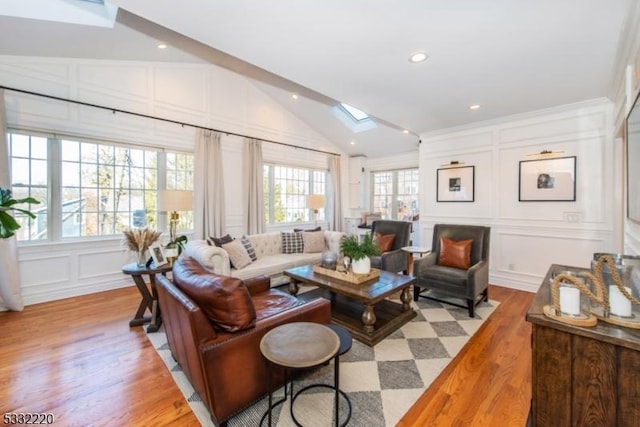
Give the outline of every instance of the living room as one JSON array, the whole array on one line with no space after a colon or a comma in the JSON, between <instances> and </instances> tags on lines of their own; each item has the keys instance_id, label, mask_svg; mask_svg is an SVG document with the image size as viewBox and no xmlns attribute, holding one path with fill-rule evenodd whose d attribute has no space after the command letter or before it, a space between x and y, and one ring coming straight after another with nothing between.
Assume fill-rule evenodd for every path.
<instances>
[{"instance_id":1,"label":"living room","mask_svg":"<svg viewBox=\"0 0 640 427\"><path fill-rule=\"evenodd\" d=\"M429 245L434 223L451 222L492 225L491 284L527 292L536 292L550 264L588 266L594 252L638 253L639 226L626 218L625 167L623 131L624 120L638 89L637 59L639 48L638 8L630 4L626 27L619 29L624 36L618 45L619 59L611 61L612 97L601 94L592 98L453 127L405 135L414 148L392 155L365 158L364 206L370 206L369 173L377 171L418 168L420 175L418 245ZM303 148L342 153L342 195L349 195L349 156L346 150L322 134L317 124L304 122L283 100L292 98L288 91L195 58L192 62L173 62L84 58L16 53L8 47L0 51L0 80L4 86L150 115L221 130L224 171L226 232L238 237L245 233L244 216L247 201L237 183L243 182L243 138L237 134L289 144L262 143L264 162L276 164L287 158L287 164L326 169L328 155ZM193 152L198 129L11 91L4 90L8 128L42 135L60 134L186 153ZM121 266L129 261L129 254L122 251L119 235L108 238L30 243L19 246L22 297L27 306L132 286L129 278L121 274ZM563 156L577 156L575 200L555 203L526 203L519 200L518 181L520 162L544 150L563 152ZM439 169L453 161L474 167L474 203L438 203L436 180ZM359 216L361 209L351 210L345 199L343 217ZM291 224L270 226L271 231L290 230ZM319 222L324 227L331 227L331 221L326 217Z\"/></svg>"}]
</instances>

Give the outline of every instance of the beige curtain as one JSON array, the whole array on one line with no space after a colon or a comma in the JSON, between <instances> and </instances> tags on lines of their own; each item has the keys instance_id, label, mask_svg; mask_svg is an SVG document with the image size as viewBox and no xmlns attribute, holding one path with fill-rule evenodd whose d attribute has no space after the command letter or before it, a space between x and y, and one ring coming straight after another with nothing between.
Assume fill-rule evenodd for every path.
<instances>
[{"instance_id":1,"label":"beige curtain","mask_svg":"<svg viewBox=\"0 0 640 427\"><path fill-rule=\"evenodd\" d=\"M221 134L214 131L198 129L195 151L194 192L194 239L205 239L210 236L219 238L225 231L225 201L221 139Z\"/></svg>"},{"instance_id":2,"label":"beige curtain","mask_svg":"<svg viewBox=\"0 0 640 427\"><path fill-rule=\"evenodd\" d=\"M329 171L331 188L333 197L329 201L329 208L332 215L326 219L330 219L330 229L337 231L342 231L343 218L342 209L341 175L341 157L333 155L329 159Z\"/></svg>"},{"instance_id":3,"label":"beige curtain","mask_svg":"<svg viewBox=\"0 0 640 427\"><path fill-rule=\"evenodd\" d=\"M20 273L18 263L18 255L17 240L15 236L8 239L0 239L0 310L22 311L24 307L21 291ZM0 88L0 187L10 189L11 187L10 163L8 141L6 137L7 132L4 96L4 90Z\"/></svg>"},{"instance_id":4,"label":"beige curtain","mask_svg":"<svg viewBox=\"0 0 640 427\"><path fill-rule=\"evenodd\" d=\"M263 168L262 145L261 141L255 139L245 138L244 170L246 171L246 179L245 186L248 197L247 201L246 218L246 232L249 234L265 233L264 212L263 179Z\"/></svg>"}]
</instances>

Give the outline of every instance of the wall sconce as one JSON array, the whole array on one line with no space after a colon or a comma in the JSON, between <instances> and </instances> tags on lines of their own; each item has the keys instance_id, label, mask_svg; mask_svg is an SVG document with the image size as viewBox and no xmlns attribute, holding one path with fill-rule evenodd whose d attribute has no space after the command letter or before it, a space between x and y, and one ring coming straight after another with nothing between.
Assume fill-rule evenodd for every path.
<instances>
[{"instance_id":1,"label":"wall sconce","mask_svg":"<svg viewBox=\"0 0 640 427\"><path fill-rule=\"evenodd\" d=\"M169 213L169 220L170 242L175 242L176 238L176 229L180 218L178 212L191 211L193 210L193 192L185 190L160 190L158 198L158 211Z\"/></svg>"},{"instance_id":2,"label":"wall sconce","mask_svg":"<svg viewBox=\"0 0 640 427\"><path fill-rule=\"evenodd\" d=\"M320 208L323 208L325 204L325 196L320 194L312 194L307 196L307 208L313 209L314 215L315 224L317 227L317 216Z\"/></svg>"},{"instance_id":3,"label":"wall sconce","mask_svg":"<svg viewBox=\"0 0 640 427\"><path fill-rule=\"evenodd\" d=\"M550 156L556 154L562 154L565 152L563 151L557 151L547 150L543 150L537 153L531 153L526 155L529 156Z\"/></svg>"},{"instance_id":4,"label":"wall sconce","mask_svg":"<svg viewBox=\"0 0 640 427\"><path fill-rule=\"evenodd\" d=\"M449 163L443 164L442 163L441 167L454 167L458 166L465 165L465 162L457 161L457 160L455 161L450 161Z\"/></svg>"}]
</instances>

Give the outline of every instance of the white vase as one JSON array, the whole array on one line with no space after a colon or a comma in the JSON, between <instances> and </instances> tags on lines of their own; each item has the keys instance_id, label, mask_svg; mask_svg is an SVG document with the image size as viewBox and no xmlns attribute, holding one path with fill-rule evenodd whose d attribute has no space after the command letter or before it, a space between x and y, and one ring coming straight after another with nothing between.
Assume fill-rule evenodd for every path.
<instances>
[{"instance_id":1,"label":"white vase","mask_svg":"<svg viewBox=\"0 0 640 427\"><path fill-rule=\"evenodd\" d=\"M352 261L352 272L355 274L369 274L371 269L371 261L369 257L366 257L361 259Z\"/></svg>"}]
</instances>

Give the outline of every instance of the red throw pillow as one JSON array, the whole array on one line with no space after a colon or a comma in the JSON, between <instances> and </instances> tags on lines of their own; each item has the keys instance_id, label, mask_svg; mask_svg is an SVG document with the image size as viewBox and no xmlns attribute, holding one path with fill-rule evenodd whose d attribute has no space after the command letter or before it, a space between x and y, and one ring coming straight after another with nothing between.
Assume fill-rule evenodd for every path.
<instances>
[{"instance_id":1,"label":"red throw pillow","mask_svg":"<svg viewBox=\"0 0 640 427\"><path fill-rule=\"evenodd\" d=\"M470 256L473 240L468 240L456 241L445 238L440 238L440 252L438 260L439 265L462 269L469 269L471 263Z\"/></svg>"},{"instance_id":2,"label":"red throw pillow","mask_svg":"<svg viewBox=\"0 0 640 427\"><path fill-rule=\"evenodd\" d=\"M393 245L395 238L395 234L390 234L384 235L380 233L376 232L374 235L374 241L382 253L383 252L387 252L392 250Z\"/></svg>"}]
</instances>

